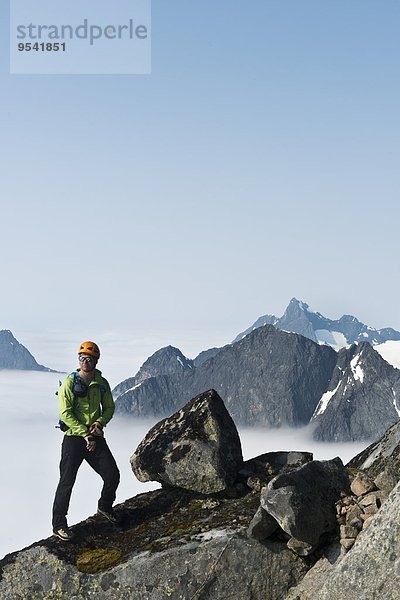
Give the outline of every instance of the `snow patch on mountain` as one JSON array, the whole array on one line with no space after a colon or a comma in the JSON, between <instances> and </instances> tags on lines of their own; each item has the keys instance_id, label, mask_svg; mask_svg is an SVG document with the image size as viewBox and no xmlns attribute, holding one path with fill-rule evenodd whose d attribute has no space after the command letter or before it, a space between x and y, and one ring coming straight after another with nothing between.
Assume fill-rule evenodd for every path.
<instances>
[{"instance_id":1,"label":"snow patch on mountain","mask_svg":"<svg viewBox=\"0 0 400 600\"><path fill-rule=\"evenodd\" d=\"M387 362L396 368L400 369L400 341L389 340L381 344L374 346L374 348L382 357Z\"/></svg>"},{"instance_id":2,"label":"snow patch on mountain","mask_svg":"<svg viewBox=\"0 0 400 600\"><path fill-rule=\"evenodd\" d=\"M128 389L124 392L121 395L121 396L138 388L142 385L143 381L139 383Z\"/></svg>"},{"instance_id":3,"label":"snow patch on mountain","mask_svg":"<svg viewBox=\"0 0 400 600\"><path fill-rule=\"evenodd\" d=\"M361 354L357 354L351 361L350 364L354 379L359 381L363 384L364 377L364 373L361 366L360 367Z\"/></svg>"},{"instance_id":4,"label":"snow patch on mountain","mask_svg":"<svg viewBox=\"0 0 400 600\"><path fill-rule=\"evenodd\" d=\"M399 417L400 417L400 409L397 403L396 393L393 389L393 404L396 411Z\"/></svg>"},{"instance_id":5,"label":"snow patch on mountain","mask_svg":"<svg viewBox=\"0 0 400 600\"><path fill-rule=\"evenodd\" d=\"M343 333L335 331L331 331L324 329L317 329L315 332L316 337L319 344L326 344L331 346L336 350L340 350L341 348L348 347L349 345Z\"/></svg>"},{"instance_id":6,"label":"snow patch on mountain","mask_svg":"<svg viewBox=\"0 0 400 600\"><path fill-rule=\"evenodd\" d=\"M336 393L340 385L341 381L339 381L339 382L335 389L333 390L328 391L323 394L320 400L314 413L313 418L324 413L331 399Z\"/></svg>"}]
</instances>

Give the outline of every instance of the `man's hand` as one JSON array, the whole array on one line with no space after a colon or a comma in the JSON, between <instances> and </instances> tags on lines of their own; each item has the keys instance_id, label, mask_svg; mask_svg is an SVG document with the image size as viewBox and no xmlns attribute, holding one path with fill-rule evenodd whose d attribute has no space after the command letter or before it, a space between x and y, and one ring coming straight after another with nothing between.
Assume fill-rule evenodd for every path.
<instances>
[{"instance_id":1,"label":"man's hand","mask_svg":"<svg viewBox=\"0 0 400 600\"><path fill-rule=\"evenodd\" d=\"M86 447L88 451L94 451L96 446L96 442L93 436L92 435L88 435L86 436L85 437Z\"/></svg>"},{"instance_id":2,"label":"man's hand","mask_svg":"<svg viewBox=\"0 0 400 600\"><path fill-rule=\"evenodd\" d=\"M103 428L101 424L97 421L91 425L88 430L90 434L94 435L95 437L96 435L98 436L102 435L102 430Z\"/></svg>"}]
</instances>

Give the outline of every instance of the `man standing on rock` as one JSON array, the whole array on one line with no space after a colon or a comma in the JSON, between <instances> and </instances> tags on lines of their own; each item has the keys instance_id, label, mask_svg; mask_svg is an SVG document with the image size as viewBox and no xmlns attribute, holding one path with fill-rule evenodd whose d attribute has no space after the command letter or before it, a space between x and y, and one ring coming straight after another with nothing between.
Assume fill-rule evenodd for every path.
<instances>
[{"instance_id":1,"label":"man standing on rock","mask_svg":"<svg viewBox=\"0 0 400 600\"><path fill-rule=\"evenodd\" d=\"M66 518L73 486L80 466L84 459L100 475L104 482L96 513L114 523L118 520L112 508L120 478L119 470L103 435L103 429L113 416L115 406L109 384L96 367L100 354L99 348L94 342L86 341L81 344L78 350L80 368L68 376L60 388L58 394L61 420L60 427L65 433L62 445L60 468L60 478L53 505L53 534L64 541L69 541L74 537L68 527Z\"/></svg>"}]
</instances>

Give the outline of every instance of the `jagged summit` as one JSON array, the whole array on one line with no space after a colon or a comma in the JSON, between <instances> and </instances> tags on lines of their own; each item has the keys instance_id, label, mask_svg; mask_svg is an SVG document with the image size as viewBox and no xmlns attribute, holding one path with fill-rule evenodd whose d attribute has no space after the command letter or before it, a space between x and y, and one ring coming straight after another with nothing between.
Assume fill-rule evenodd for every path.
<instances>
[{"instance_id":1,"label":"jagged summit","mask_svg":"<svg viewBox=\"0 0 400 600\"><path fill-rule=\"evenodd\" d=\"M4 330L0 330L0 369L34 370L51 372L51 369L37 363L37 362L30 352L14 337L11 331L6 329Z\"/></svg>"}]
</instances>

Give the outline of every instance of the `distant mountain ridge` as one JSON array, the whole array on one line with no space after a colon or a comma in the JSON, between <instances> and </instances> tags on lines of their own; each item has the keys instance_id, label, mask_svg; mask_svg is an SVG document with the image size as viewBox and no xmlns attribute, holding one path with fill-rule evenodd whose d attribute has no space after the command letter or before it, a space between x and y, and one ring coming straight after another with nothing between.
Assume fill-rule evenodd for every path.
<instances>
[{"instance_id":1,"label":"distant mountain ridge","mask_svg":"<svg viewBox=\"0 0 400 600\"><path fill-rule=\"evenodd\" d=\"M373 345L382 344L390 340L395 341L400 341L400 332L391 328L375 329L368 326L361 322L355 317L351 315L343 315L339 320L333 320L325 317L318 312L312 311L308 304L297 299L292 298L282 317L278 318L273 315L266 315L259 317L253 325L236 336L232 343L239 341L255 329L266 324L270 324L280 329L300 334L318 343L325 343L337 349L359 342L368 342Z\"/></svg>"},{"instance_id":2,"label":"distant mountain ridge","mask_svg":"<svg viewBox=\"0 0 400 600\"><path fill-rule=\"evenodd\" d=\"M33 356L27 349L27 348L17 341L10 330L0 330L0 369L32 370L52 372L52 370L38 363Z\"/></svg>"}]
</instances>

